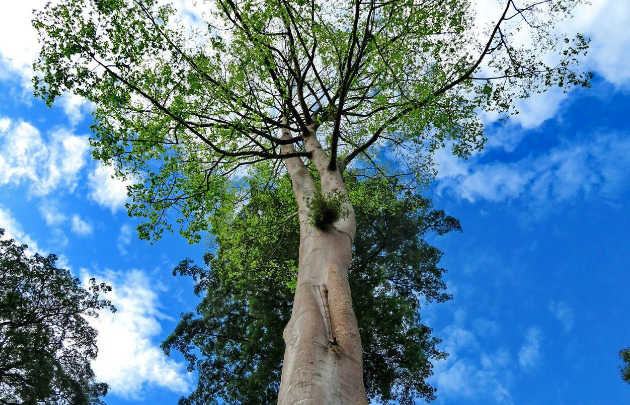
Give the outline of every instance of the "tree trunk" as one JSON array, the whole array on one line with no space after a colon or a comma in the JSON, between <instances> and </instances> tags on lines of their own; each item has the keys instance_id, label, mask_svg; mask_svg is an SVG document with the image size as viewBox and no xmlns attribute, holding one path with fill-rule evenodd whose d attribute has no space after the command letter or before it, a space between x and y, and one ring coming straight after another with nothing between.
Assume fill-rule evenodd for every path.
<instances>
[{"instance_id":1,"label":"tree trunk","mask_svg":"<svg viewBox=\"0 0 630 405\"><path fill-rule=\"evenodd\" d=\"M332 227L323 231L311 227L311 231L301 237L298 281L292 316L284 332L284 338L286 345L278 405L306 404L319 405L367 405L362 373L362 349L355 315L353 311L347 273L351 258L351 241L347 234L339 231Z\"/></svg>"},{"instance_id":2,"label":"tree trunk","mask_svg":"<svg viewBox=\"0 0 630 405\"><path fill-rule=\"evenodd\" d=\"M286 346L278 401L278 405L367 405L362 368L362 348L356 318L352 306L351 294L347 274L351 262L352 246L356 228L353 208L347 200L342 207L344 215L332 223L316 227L309 216L310 202L313 198L334 194L348 197L339 168L329 169L329 160L313 132L304 136L304 143L308 151L312 153L311 160L315 165L321 181L321 191L317 187L311 172L298 157L285 159L285 164L290 175L299 209L300 227L300 245L298 278L291 319L285 329L284 338ZM292 145L284 145L283 150L287 153L294 151ZM289 138L289 131L283 131L282 137Z\"/></svg>"}]
</instances>

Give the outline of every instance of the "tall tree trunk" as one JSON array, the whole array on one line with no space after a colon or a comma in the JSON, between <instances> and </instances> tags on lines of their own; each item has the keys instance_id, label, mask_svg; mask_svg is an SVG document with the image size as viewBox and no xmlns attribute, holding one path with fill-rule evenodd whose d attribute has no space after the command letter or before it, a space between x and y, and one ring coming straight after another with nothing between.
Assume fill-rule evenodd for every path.
<instances>
[{"instance_id":1,"label":"tall tree trunk","mask_svg":"<svg viewBox=\"0 0 630 405\"><path fill-rule=\"evenodd\" d=\"M278 405L304 404L321 405L342 405L367 404L362 373L362 351L356 318L353 311L347 273L351 258L351 242L348 235L333 228L322 231L312 228L301 237L298 281L292 316L284 332L286 345Z\"/></svg>"},{"instance_id":2,"label":"tall tree trunk","mask_svg":"<svg viewBox=\"0 0 630 405\"><path fill-rule=\"evenodd\" d=\"M315 198L332 194L347 196L340 170L328 168L328 158L313 133L305 137L305 145L311 153L321 181L321 187L319 191L311 173L299 158L288 158L285 162L292 179L293 187L299 208L300 226L300 244L298 277L292 316L283 334L286 346L278 401L278 405L367 405L362 369L362 348L355 314L352 307L351 294L347 274L351 262L352 248L356 227L353 208L348 201L343 204L344 216L329 224L315 227L309 217L310 201ZM286 144L283 149L287 154L293 150L292 146ZM282 137L289 138L289 133L283 133Z\"/></svg>"}]
</instances>

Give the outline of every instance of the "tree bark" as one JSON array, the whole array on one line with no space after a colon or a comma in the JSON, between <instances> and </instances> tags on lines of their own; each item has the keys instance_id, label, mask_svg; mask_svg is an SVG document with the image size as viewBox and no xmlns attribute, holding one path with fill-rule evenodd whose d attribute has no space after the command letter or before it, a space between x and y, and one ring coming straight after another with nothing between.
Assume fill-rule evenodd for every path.
<instances>
[{"instance_id":1,"label":"tree bark","mask_svg":"<svg viewBox=\"0 0 630 405\"><path fill-rule=\"evenodd\" d=\"M300 244L298 277L292 316L283 334L286 346L278 401L278 405L367 405L362 368L362 348L356 318L352 306L351 294L347 274L351 262L352 248L356 227L353 209L349 202L345 202L343 208L346 215L332 223L317 227L312 224L308 214L311 199L321 195L325 196L333 192L348 197L339 169L329 170L327 157L314 134L305 137L305 146L312 155L311 159L316 167L322 184L319 192L312 174L298 157L285 159L285 163L290 174L299 209L300 225ZM294 147L286 145L283 153L290 153ZM281 136L288 137L286 132Z\"/></svg>"},{"instance_id":2,"label":"tree bark","mask_svg":"<svg viewBox=\"0 0 630 405\"><path fill-rule=\"evenodd\" d=\"M323 231L313 230L301 238L298 280L292 316L284 332L286 346L278 404L283 405L305 404L320 405L367 405L362 373L362 351L356 318L353 311L347 273L351 258L351 242L348 235L331 227Z\"/></svg>"}]
</instances>

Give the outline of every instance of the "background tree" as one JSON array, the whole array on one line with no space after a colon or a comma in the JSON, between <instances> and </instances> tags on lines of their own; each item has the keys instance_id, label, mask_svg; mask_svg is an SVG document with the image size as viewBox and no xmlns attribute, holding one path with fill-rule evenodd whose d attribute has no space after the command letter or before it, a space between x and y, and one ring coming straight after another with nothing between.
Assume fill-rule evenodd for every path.
<instances>
[{"instance_id":1,"label":"background tree","mask_svg":"<svg viewBox=\"0 0 630 405\"><path fill-rule=\"evenodd\" d=\"M478 30L469 0L335 0L216 0L203 2L195 27L186 27L176 21L173 8L153 0L63 0L34 15L42 44L35 81L36 93L50 103L67 90L94 102L94 157L116 166L119 175L135 179L128 213L148 219L139 229L141 237L154 238L173 226L168 216L176 211L181 233L193 241L208 228L209 218L232 200L242 186L243 173L264 161L277 161L277 172L290 174L300 222L299 269L292 315L284 332L286 347L278 402L282 405L306 402L350 405L367 403L362 374L362 349L347 276L356 232L355 216L342 175L347 168L422 186L432 174L431 152L450 143L455 154L464 157L483 146L483 129L477 114L480 109L512 113L514 100L553 86L587 85L589 77L576 71L577 57L587 49L584 37L570 38L555 32L554 24L568 15L579 0L504 0L491 26Z\"/></svg>"},{"instance_id":2,"label":"background tree","mask_svg":"<svg viewBox=\"0 0 630 405\"><path fill-rule=\"evenodd\" d=\"M630 348L622 349L619 353L619 358L625 363L620 369L622 377L622 379L626 382L630 384Z\"/></svg>"},{"instance_id":3,"label":"background tree","mask_svg":"<svg viewBox=\"0 0 630 405\"><path fill-rule=\"evenodd\" d=\"M197 371L199 378L196 390L187 398L180 400L180 404L203 404L218 403L219 398L229 404L271 404L276 400L283 358L282 332L290 317L298 266L299 223L296 204L292 196L290 179L286 176L276 179L266 170L247 180L253 189L242 192L247 204L235 204L223 208L221 216L215 216L212 227L218 249L205 257L207 268L196 266L188 259L181 262L173 273L194 277L195 293L204 297L194 313L187 313L162 346L168 354L173 349L181 351L189 363L189 369ZM441 252L422 239L427 232L441 234L460 229L458 221L440 211L431 210L431 202L383 178L359 180L350 173L345 180L355 211L358 225L352 263L348 275L363 346L364 378L368 397L382 404L394 400L406 405L421 397L431 401L435 390L424 381L433 373L431 361L447 357L435 345L440 341L431 335L431 329L420 323L420 299L440 302L450 298L444 291L445 286L441 278L444 270L438 266Z\"/></svg>"},{"instance_id":4,"label":"background tree","mask_svg":"<svg viewBox=\"0 0 630 405\"><path fill-rule=\"evenodd\" d=\"M100 294L112 289L91 279L87 290L82 287L79 280L71 275L69 271L55 267L56 255L45 256L27 254L27 245L17 245L14 240L0 240L0 268L2 275L0 279L0 404L103 404L100 398L107 393L107 384L95 382L90 363L97 355L96 330L89 325L86 317L97 317L99 309L115 310L109 301L99 298ZM0 238L5 231L0 229Z\"/></svg>"}]
</instances>

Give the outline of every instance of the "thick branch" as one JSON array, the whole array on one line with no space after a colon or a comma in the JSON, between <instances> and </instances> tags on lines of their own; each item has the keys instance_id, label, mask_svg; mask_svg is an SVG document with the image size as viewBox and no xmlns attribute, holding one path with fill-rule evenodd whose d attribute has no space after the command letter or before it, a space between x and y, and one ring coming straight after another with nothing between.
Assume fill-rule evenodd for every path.
<instances>
[{"instance_id":1,"label":"thick branch","mask_svg":"<svg viewBox=\"0 0 630 405\"><path fill-rule=\"evenodd\" d=\"M425 99L411 104L407 107L393 115L380 126L366 142L351 152L344 160L347 165L357 156L368 148L377 141L382 133L390 126L398 121L412 111L423 107L427 105L429 101L438 97L455 87L466 80L470 79L487 55L496 35L499 31L501 23L504 21L512 1L508 0L507 4L500 18L494 28L485 46L483 51L473 65L455 80L439 88Z\"/></svg>"},{"instance_id":2,"label":"thick branch","mask_svg":"<svg viewBox=\"0 0 630 405\"><path fill-rule=\"evenodd\" d=\"M294 191L300 213L300 220L305 223L307 222L308 200L316 195L317 188L313 176L300 157L296 156L298 152L296 152L294 145L289 143L280 146L281 150L281 155L286 157L284 160L287 170L291 178ZM291 135L288 129L281 129L281 139L290 139ZM284 119L285 123L288 120ZM312 154L308 153L309 157Z\"/></svg>"},{"instance_id":3,"label":"thick branch","mask_svg":"<svg viewBox=\"0 0 630 405\"><path fill-rule=\"evenodd\" d=\"M283 88L278 73L274 68L269 56L265 52L264 57L264 64L277 90L280 94L282 99L302 130L306 130L307 126L305 122L300 117L300 115L292 104L289 96ZM238 21L231 17L229 10L225 7L223 1L221 4L228 19L238 26L239 22L241 30L245 35L252 45L256 46L260 44L260 41L256 40L250 28L245 22L236 5L232 0L225 0Z\"/></svg>"},{"instance_id":4,"label":"thick branch","mask_svg":"<svg viewBox=\"0 0 630 405\"><path fill-rule=\"evenodd\" d=\"M159 110L174 120L187 129L202 141L209 146L212 150L220 155L230 157L244 157L253 156L271 159L282 159L287 157L279 155L267 153L263 151L256 151L234 152L223 150L217 146L196 129L189 123L181 117L173 113L165 106L153 97L143 90L112 70L110 66L105 64L98 59L94 53L89 53L89 56L98 64L105 69L107 73L141 96L148 101ZM306 156L306 154L296 152L295 155L291 154L290 156Z\"/></svg>"}]
</instances>

